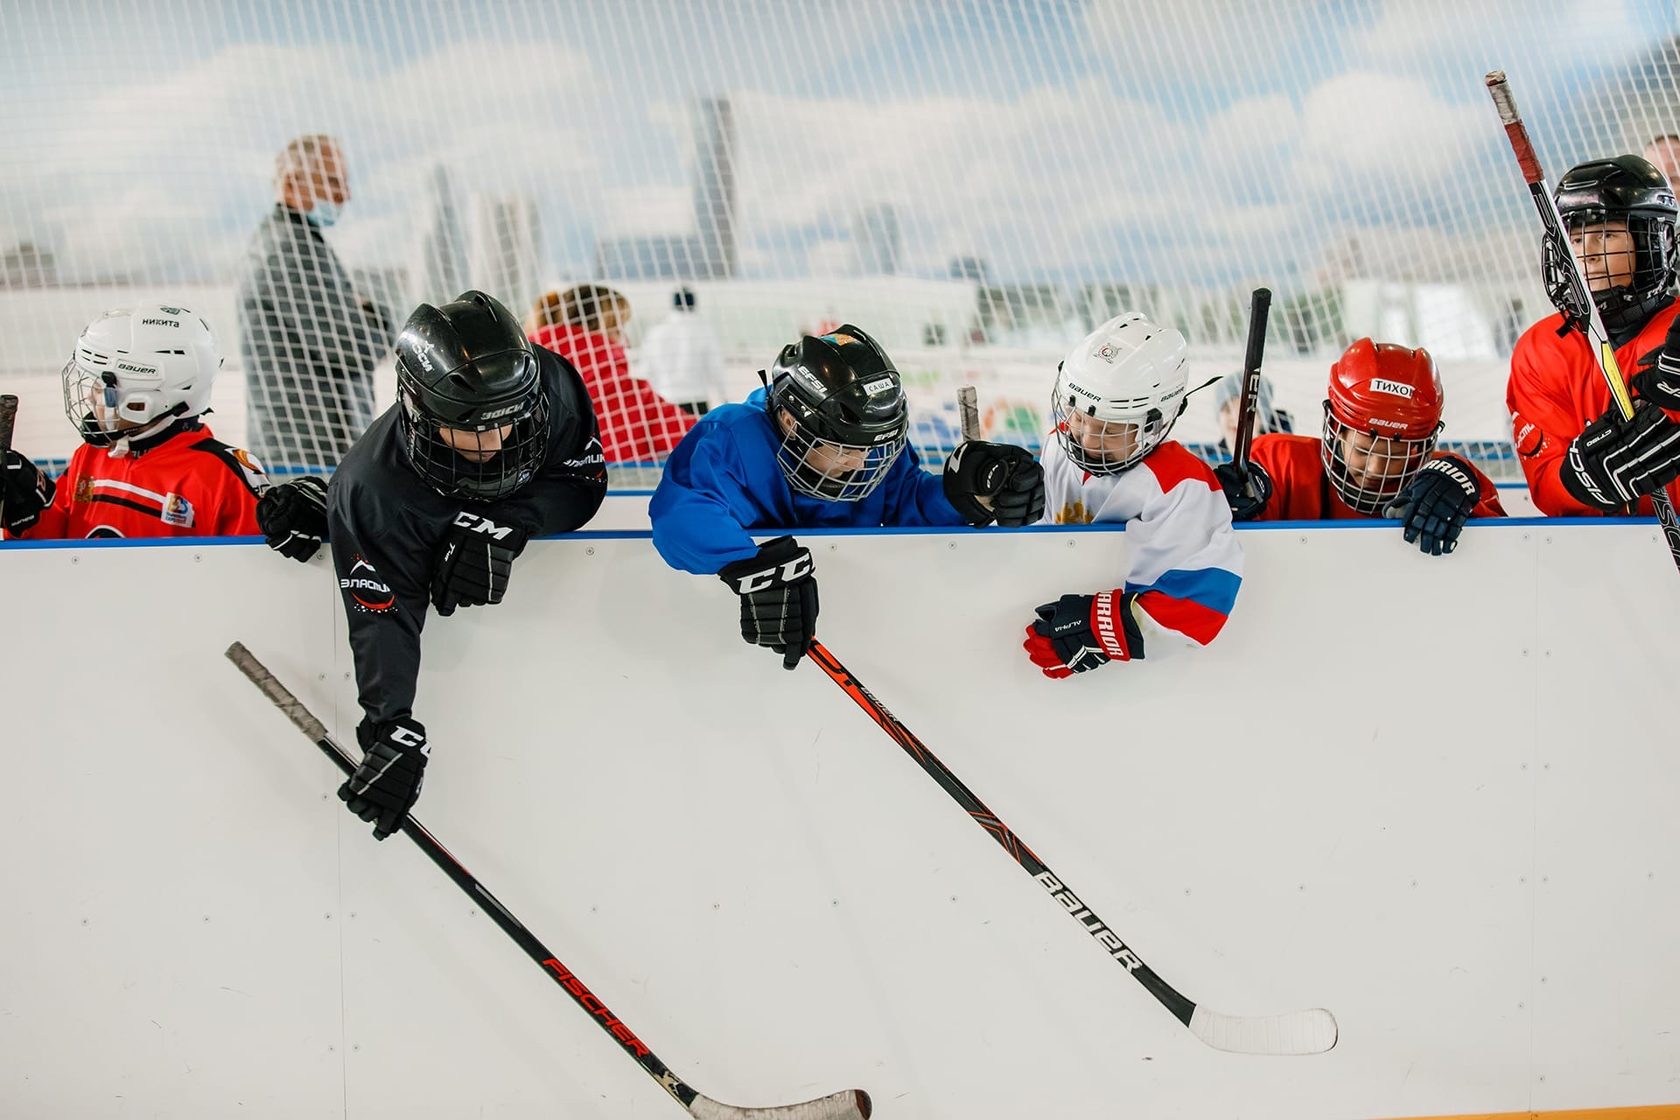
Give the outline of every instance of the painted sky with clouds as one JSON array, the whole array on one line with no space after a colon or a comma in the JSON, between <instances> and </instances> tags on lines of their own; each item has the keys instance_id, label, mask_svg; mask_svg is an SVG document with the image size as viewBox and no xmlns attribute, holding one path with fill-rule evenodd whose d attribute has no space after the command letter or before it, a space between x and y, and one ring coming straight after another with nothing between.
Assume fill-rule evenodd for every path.
<instances>
[{"instance_id":1,"label":"painted sky with clouds","mask_svg":"<svg viewBox=\"0 0 1680 1120\"><path fill-rule=\"evenodd\" d=\"M53 247L69 276L132 274L153 280L226 278L269 199L273 152L293 133L324 130L344 137L356 195L333 238L347 257L362 264L411 265L426 219L431 168L447 165L464 192L533 197L542 216L544 265L557 276L586 272L596 236L691 232L689 107L696 96L729 95L738 123L741 260L751 276L796 276L845 266L852 214L885 202L899 212L906 270L940 276L953 255L980 254L1003 279L1120 279L1209 286L1309 274L1350 237L1383 268L1455 279L1488 267L1526 269L1531 216L1480 79L1488 68L1507 68L1555 172L1662 121L1582 115L1609 80L1680 31L1673 3L1656 0L1305 3L1294 0L1010 0L777 0L460 3L57 0L6 4L0 28L0 244L31 239Z\"/></svg>"}]
</instances>

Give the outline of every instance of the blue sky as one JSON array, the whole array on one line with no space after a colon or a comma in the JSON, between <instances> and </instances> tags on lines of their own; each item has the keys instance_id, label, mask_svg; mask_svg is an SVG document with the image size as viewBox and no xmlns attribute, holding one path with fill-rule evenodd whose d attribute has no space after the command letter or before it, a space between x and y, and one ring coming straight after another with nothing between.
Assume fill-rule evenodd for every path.
<instances>
[{"instance_id":1,"label":"blue sky","mask_svg":"<svg viewBox=\"0 0 1680 1120\"><path fill-rule=\"evenodd\" d=\"M1480 80L1487 68L1507 68L1554 170L1622 139L1578 111L1601 78L1679 30L1670 2L1516 3L1091 0L1087 2L550 2L517 4L160 2L133 6L64 1L8 4L0 22L0 243L31 237L53 245L73 273L132 271L162 279L227 275L267 198L271 154L292 133L325 129L344 137L357 194L333 239L359 263L409 265L427 212L429 168L444 164L468 193L529 195L540 206L549 268L576 273L597 235L680 233L690 230L688 106L696 96L728 94L738 117L742 260L755 276L799 275L845 265L852 214L883 201L899 211L908 268L935 275L951 255L979 253L1005 278L1119 279L1207 285L1314 269L1343 240L1454 274L1453 243L1479 239L1511 258L1499 236L1532 222Z\"/></svg>"}]
</instances>

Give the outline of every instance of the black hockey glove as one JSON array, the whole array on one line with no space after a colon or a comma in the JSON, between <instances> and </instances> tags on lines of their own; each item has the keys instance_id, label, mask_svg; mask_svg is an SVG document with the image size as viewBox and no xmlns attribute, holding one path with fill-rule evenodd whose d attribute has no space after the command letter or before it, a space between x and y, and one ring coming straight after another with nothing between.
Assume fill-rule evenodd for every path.
<instances>
[{"instance_id":1,"label":"black hockey glove","mask_svg":"<svg viewBox=\"0 0 1680 1120\"><path fill-rule=\"evenodd\" d=\"M814 628L819 608L817 587L810 552L786 535L766 542L754 557L736 561L720 569L718 575L740 598L741 637L750 644L765 646L783 655L784 669L795 669L815 635Z\"/></svg>"},{"instance_id":2,"label":"black hockey glove","mask_svg":"<svg viewBox=\"0 0 1680 1120\"><path fill-rule=\"evenodd\" d=\"M502 525L463 510L457 516L446 539L432 582L431 599L440 616L450 616L456 608L501 603L506 590L513 561L522 551L529 539L526 530L514 526Z\"/></svg>"},{"instance_id":3,"label":"black hockey glove","mask_svg":"<svg viewBox=\"0 0 1680 1120\"><path fill-rule=\"evenodd\" d=\"M950 454L944 466L943 483L946 497L965 519L977 526L988 525L995 519L1000 526L1012 527L1036 523L1042 516L1046 505L1042 467L1027 449L1011 445L979 441L964 441ZM990 509L979 500L989 499Z\"/></svg>"},{"instance_id":4,"label":"black hockey glove","mask_svg":"<svg viewBox=\"0 0 1680 1120\"><path fill-rule=\"evenodd\" d=\"M1274 493L1273 483L1266 471L1257 463L1250 461L1245 474L1234 461L1214 466L1214 473L1222 488L1230 508L1233 522L1242 522L1252 520L1264 512Z\"/></svg>"},{"instance_id":5,"label":"black hockey glove","mask_svg":"<svg viewBox=\"0 0 1680 1120\"><path fill-rule=\"evenodd\" d=\"M307 476L266 488L257 501L256 517L268 547L293 560L305 563L314 556L328 536L326 506L327 487L325 478Z\"/></svg>"},{"instance_id":6,"label":"black hockey glove","mask_svg":"<svg viewBox=\"0 0 1680 1120\"><path fill-rule=\"evenodd\" d=\"M1560 478L1567 491L1580 502L1607 511L1616 511L1643 496L1655 492L1680 475L1680 427L1659 408L1642 401L1636 403L1635 417L1625 421L1614 404L1605 414L1590 424L1571 442L1560 470Z\"/></svg>"},{"instance_id":7,"label":"black hockey glove","mask_svg":"<svg viewBox=\"0 0 1680 1120\"><path fill-rule=\"evenodd\" d=\"M1143 657L1142 635L1130 609L1136 594L1115 590L1093 595L1064 595L1055 603L1037 607L1037 620L1026 628L1023 647L1048 678L1059 679L1094 669L1114 660L1129 660Z\"/></svg>"},{"instance_id":8,"label":"black hockey glove","mask_svg":"<svg viewBox=\"0 0 1680 1120\"><path fill-rule=\"evenodd\" d=\"M374 726L365 717L356 730L365 755L356 771L338 790L338 796L352 813L364 821L374 823L374 839L382 840L398 830L418 798L429 753L424 726L410 718L399 718Z\"/></svg>"},{"instance_id":9,"label":"black hockey glove","mask_svg":"<svg viewBox=\"0 0 1680 1120\"><path fill-rule=\"evenodd\" d=\"M1458 546L1458 537L1483 491L1470 464L1454 455L1444 455L1426 463L1402 494L1383 509L1383 517L1398 517L1406 541L1432 556L1444 556Z\"/></svg>"},{"instance_id":10,"label":"black hockey glove","mask_svg":"<svg viewBox=\"0 0 1680 1120\"><path fill-rule=\"evenodd\" d=\"M16 450L8 449L0 466L0 506L3 506L4 528L8 535L16 536L27 531L37 523L42 512L51 505L56 491L55 484L29 459Z\"/></svg>"},{"instance_id":11,"label":"black hockey glove","mask_svg":"<svg viewBox=\"0 0 1680 1120\"><path fill-rule=\"evenodd\" d=\"M1665 409L1680 410L1680 315L1671 322L1664 344L1658 349L1641 356L1638 370L1631 379L1632 388L1637 396Z\"/></svg>"}]
</instances>

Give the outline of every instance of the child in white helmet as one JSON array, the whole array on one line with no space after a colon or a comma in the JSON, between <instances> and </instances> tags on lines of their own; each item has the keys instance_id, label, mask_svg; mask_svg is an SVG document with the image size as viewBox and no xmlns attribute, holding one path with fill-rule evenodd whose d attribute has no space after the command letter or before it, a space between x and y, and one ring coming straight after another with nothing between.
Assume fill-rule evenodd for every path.
<instances>
[{"instance_id":1,"label":"child in white helmet","mask_svg":"<svg viewBox=\"0 0 1680 1120\"><path fill-rule=\"evenodd\" d=\"M260 466L244 451L219 442L202 420L222 357L210 327L197 313L172 305L142 305L108 311L83 331L63 372L64 409L84 440L63 474L54 481L17 450L9 451L0 467L0 526L8 538L59 539L257 535L256 497L269 484Z\"/></svg>"},{"instance_id":2,"label":"child in white helmet","mask_svg":"<svg viewBox=\"0 0 1680 1120\"><path fill-rule=\"evenodd\" d=\"M1037 609L1037 619L1027 627L1024 647L1046 676L1059 679L1115 661L1130 661L1208 644L1222 628L1241 584L1242 555L1222 488L1209 467L1167 436L1184 407L1187 391L1186 340L1177 330L1155 324L1142 314L1127 313L1106 322L1077 345L1060 365L1051 403L1054 429L1043 451L1047 524L1124 523L1129 564L1120 587L1093 594L1067 594Z\"/></svg>"}]
</instances>

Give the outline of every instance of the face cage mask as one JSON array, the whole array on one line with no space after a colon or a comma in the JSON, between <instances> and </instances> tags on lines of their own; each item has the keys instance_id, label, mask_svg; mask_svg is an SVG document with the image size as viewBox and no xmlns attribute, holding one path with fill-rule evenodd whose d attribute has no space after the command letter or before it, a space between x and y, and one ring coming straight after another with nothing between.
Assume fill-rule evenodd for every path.
<instances>
[{"instance_id":1,"label":"face cage mask","mask_svg":"<svg viewBox=\"0 0 1680 1120\"><path fill-rule=\"evenodd\" d=\"M1327 476L1343 502L1356 512L1379 517L1386 507L1398 499L1423 468L1432 453L1443 425L1439 424L1429 436L1420 439L1385 436L1349 426L1336 419L1326 401L1322 444L1322 461ZM1370 436L1377 441L1363 457L1366 463L1365 474L1382 476L1375 483L1355 480L1352 470L1342 454L1344 437L1359 434ZM1380 454L1373 454L1379 444L1385 445Z\"/></svg>"},{"instance_id":2,"label":"face cage mask","mask_svg":"<svg viewBox=\"0 0 1680 1120\"><path fill-rule=\"evenodd\" d=\"M121 391L112 375L89 370L79 365L73 357L64 367L61 375L65 416L76 428L84 442L93 447L115 449L112 454L122 457L130 440L143 439L175 421L186 410L184 404L123 430L117 423L125 418L121 414Z\"/></svg>"},{"instance_id":3,"label":"face cage mask","mask_svg":"<svg viewBox=\"0 0 1680 1120\"><path fill-rule=\"evenodd\" d=\"M530 411L513 421L512 428L496 453L482 463L470 460L445 443L438 430L445 426L419 408L411 396L404 395L401 412L409 461L421 478L443 497L478 502L490 502L507 498L526 485L546 461L549 433L547 395L540 395ZM469 451L474 442L457 440ZM487 429L492 434L499 424Z\"/></svg>"},{"instance_id":4,"label":"face cage mask","mask_svg":"<svg viewBox=\"0 0 1680 1120\"><path fill-rule=\"evenodd\" d=\"M777 463L790 486L797 492L828 501L858 502L876 489L907 446L908 424L902 425L895 436L878 444L848 444L818 439L796 422L792 432L784 436L777 450ZM825 469L808 461L814 455L820 461L831 461L841 455L861 456L861 467L846 470L837 464Z\"/></svg>"},{"instance_id":5,"label":"face cage mask","mask_svg":"<svg viewBox=\"0 0 1680 1120\"><path fill-rule=\"evenodd\" d=\"M1165 420L1158 409L1151 409L1142 422L1097 419L1085 410L1075 408L1065 399L1059 396L1052 399L1052 417L1055 434L1070 462L1091 475L1118 474L1139 463L1165 439L1172 426L1172 421ZM1073 433L1069 420L1075 412L1084 417L1082 423L1090 438L1099 443L1112 429L1129 428L1136 432L1133 449L1121 459L1111 458L1103 452L1088 450Z\"/></svg>"},{"instance_id":6,"label":"face cage mask","mask_svg":"<svg viewBox=\"0 0 1680 1120\"><path fill-rule=\"evenodd\" d=\"M1670 219L1630 214L1623 216L1633 245L1631 283L1590 293L1609 332L1617 332L1642 320L1669 296L1676 269L1675 222ZM1588 310L1574 298L1574 275L1567 247L1549 234L1542 239L1542 277L1549 300L1572 323L1584 327L1589 318ZM1589 276L1596 272L1614 275L1616 259L1628 253L1579 253L1583 271ZM1567 231L1604 223L1611 216L1600 210L1584 210L1563 217Z\"/></svg>"}]
</instances>

